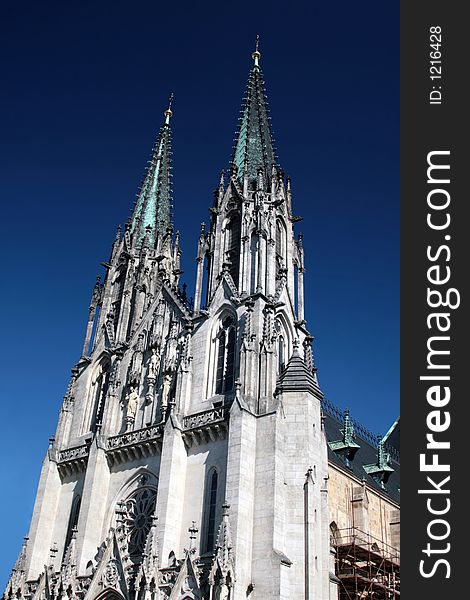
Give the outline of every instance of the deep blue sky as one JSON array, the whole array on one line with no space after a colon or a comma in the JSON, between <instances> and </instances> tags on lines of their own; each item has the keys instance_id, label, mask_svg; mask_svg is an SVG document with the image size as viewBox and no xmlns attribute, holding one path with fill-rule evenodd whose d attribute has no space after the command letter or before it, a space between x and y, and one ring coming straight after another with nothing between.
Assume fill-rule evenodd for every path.
<instances>
[{"instance_id":1,"label":"deep blue sky","mask_svg":"<svg viewBox=\"0 0 470 600\"><path fill-rule=\"evenodd\" d=\"M170 92L175 92L173 126L174 178L174 220L182 235L184 277L192 293L199 222L207 220L220 170L227 166L256 34L260 34L263 67L280 163L293 180L294 212L305 217L296 230L303 233L306 251L306 313L314 337L319 379L327 398L350 412L374 432L385 432L399 412L399 47L398 2L360 1L267 3L119 2L2 2L1 26L2 88L0 167L2 199L2 343L0 347L3 457L1 466L0 587L2 591L29 524L42 459L54 427L71 368L80 355L91 289L102 260L107 260L116 225L126 222Z\"/></svg>"}]
</instances>

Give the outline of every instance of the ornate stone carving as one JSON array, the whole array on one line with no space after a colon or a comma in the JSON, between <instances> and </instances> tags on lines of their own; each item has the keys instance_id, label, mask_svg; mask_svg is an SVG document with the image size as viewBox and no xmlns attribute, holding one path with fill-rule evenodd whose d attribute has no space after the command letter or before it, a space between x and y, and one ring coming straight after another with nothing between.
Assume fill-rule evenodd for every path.
<instances>
[{"instance_id":1,"label":"ornate stone carving","mask_svg":"<svg viewBox=\"0 0 470 600\"><path fill-rule=\"evenodd\" d=\"M134 386L131 386L129 391L126 397L126 421L127 427L130 427L135 420L136 414L137 412L139 396Z\"/></svg>"},{"instance_id":2,"label":"ornate stone carving","mask_svg":"<svg viewBox=\"0 0 470 600\"><path fill-rule=\"evenodd\" d=\"M127 547L129 555L133 560L139 560L142 554L147 540L148 534L154 522L153 515L155 510L156 496L156 490L149 488L140 488L132 497L122 504L121 510L124 529L127 537Z\"/></svg>"},{"instance_id":3,"label":"ornate stone carving","mask_svg":"<svg viewBox=\"0 0 470 600\"><path fill-rule=\"evenodd\" d=\"M154 346L159 348L161 345L163 334L164 317L165 309L165 302L160 298L153 320L153 325L151 339L151 344Z\"/></svg>"},{"instance_id":4,"label":"ornate stone carving","mask_svg":"<svg viewBox=\"0 0 470 600\"><path fill-rule=\"evenodd\" d=\"M169 396L170 394L173 375L171 372L166 372L163 378L162 390L161 403L161 409L164 414L168 407Z\"/></svg>"},{"instance_id":5,"label":"ornate stone carving","mask_svg":"<svg viewBox=\"0 0 470 600\"><path fill-rule=\"evenodd\" d=\"M192 415L184 418L183 423L184 429L192 429L201 427L215 422L224 420L225 412L224 407L220 407Z\"/></svg>"},{"instance_id":6,"label":"ornate stone carving","mask_svg":"<svg viewBox=\"0 0 470 600\"><path fill-rule=\"evenodd\" d=\"M89 451L89 444L83 445L61 451L59 452L58 457L58 462L61 463L72 461L88 457Z\"/></svg>"},{"instance_id":7,"label":"ornate stone carving","mask_svg":"<svg viewBox=\"0 0 470 600\"><path fill-rule=\"evenodd\" d=\"M107 316L105 325L105 329L107 336L109 345L111 348L114 347L115 343L115 323L114 319L115 319L114 315L111 311Z\"/></svg>"},{"instance_id":8,"label":"ornate stone carving","mask_svg":"<svg viewBox=\"0 0 470 600\"><path fill-rule=\"evenodd\" d=\"M107 564L104 570L103 577L103 582L107 585L109 585L113 587L117 587L120 579L119 572L116 559L112 558Z\"/></svg>"},{"instance_id":9,"label":"ornate stone carving","mask_svg":"<svg viewBox=\"0 0 470 600\"><path fill-rule=\"evenodd\" d=\"M178 334L178 324L174 321L171 326L170 334L167 343L165 359L164 365L165 371L173 371L176 369L178 342L177 338Z\"/></svg>"},{"instance_id":10,"label":"ornate stone carving","mask_svg":"<svg viewBox=\"0 0 470 600\"><path fill-rule=\"evenodd\" d=\"M155 380L158 376L159 369L160 365L160 356L157 352L155 348L153 348L152 351L148 366L148 376L147 374L148 379L153 379Z\"/></svg>"},{"instance_id":11,"label":"ornate stone carving","mask_svg":"<svg viewBox=\"0 0 470 600\"><path fill-rule=\"evenodd\" d=\"M149 441L162 437L162 431L160 426L154 426L152 427L146 428L129 432L108 438L107 443L107 447L111 450L121 448L127 446Z\"/></svg>"},{"instance_id":12,"label":"ornate stone carving","mask_svg":"<svg viewBox=\"0 0 470 600\"><path fill-rule=\"evenodd\" d=\"M138 386L140 385L142 368L143 359L144 341L144 334L140 333L136 344L134 348L134 352L129 369L128 381L130 385Z\"/></svg>"}]
</instances>

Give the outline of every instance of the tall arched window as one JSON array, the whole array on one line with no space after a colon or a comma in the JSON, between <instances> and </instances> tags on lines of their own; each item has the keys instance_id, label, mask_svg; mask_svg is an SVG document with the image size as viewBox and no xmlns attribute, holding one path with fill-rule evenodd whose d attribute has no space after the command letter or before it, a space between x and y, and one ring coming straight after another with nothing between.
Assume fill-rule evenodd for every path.
<instances>
[{"instance_id":1,"label":"tall arched window","mask_svg":"<svg viewBox=\"0 0 470 600\"><path fill-rule=\"evenodd\" d=\"M281 332L278 337L278 374L282 373L285 367L285 342L284 337Z\"/></svg>"},{"instance_id":2,"label":"tall arched window","mask_svg":"<svg viewBox=\"0 0 470 600\"><path fill-rule=\"evenodd\" d=\"M64 547L64 555L67 550L71 540L73 531L77 527L80 510L81 502L81 498L78 494L73 500L72 503L69 519L66 536Z\"/></svg>"},{"instance_id":3,"label":"tall arched window","mask_svg":"<svg viewBox=\"0 0 470 600\"><path fill-rule=\"evenodd\" d=\"M221 394L233 390L234 380L235 354L236 338L236 331L235 320L233 316L228 316L223 319L221 328L216 338L217 346L216 375L215 373L215 394Z\"/></svg>"},{"instance_id":4,"label":"tall arched window","mask_svg":"<svg viewBox=\"0 0 470 600\"><path fill-rule=\"evenodd\" d=\"M205 552L209 552L213 550L215 541L215 524L217 501L218 475L217 471L214 469L210 472L207 484L206 499L206 532L204 550Z\"/></svg>"},{"instance_id":5,"label":"tall arched window","mask_svg":"<svg viewBox=\"0 0 470 600\"><path fill-rule=\"evenodd\" d=\"M109 362L106 361L101 363L96 374L92 384L93 406L93 411L90 426L91 431L95 431L98 424L101 424L104 411L105 400L109 382Z\"/></svg>"},{"instance_id":6,"label":"tall arched window","mask_svg":"<svg viewBox=\"0 0 470 600\"><path fill-rule=\"evenodd\" d=\"M134 323L135 309L137 302L137 295L138 293L135 284L132 289L132 292L130 304L130 308L128 320L127 327L126 337L129 338L132 332L133 327Z\"/></svg>"},{"instance_id":7,"label":"tall arched window","mask_svg":"<svg viewBox=\"0 0 470 600\"><path fill-rule=\"evenodd\" d=\"M259 237L256 233L251 236L250 253L250 293L252 294L256 292L258 281L258 255Z\"/></svg>"},{"instance_id":8,"label":"tall arched window","mask_svg":"<svg viewBox=\"0 0 470 600\"><path fill-rule=\"evenodd\" d=\"M108 359L105 357L97 363L93 370L88 391L88 399L82 423L82 434L91 431L96 431L97 424L101 423L104 411L104 407L106 395L109 384L110 364Z\"/></svg>"},{"instance_id":9,"label":"tall arched window","mask_svg":"<svg viewBox=\"0 0 470 600\"><path fill-rule=\"evenodd\" d=\"M341 537L339 529L336 523L334 521L330 523L330 546L334 547L338 546L341 542Z\"/></svg>"},{"instance_id":10,"label":"tall arched window","mask_svg":"<svg viewBox=\"0 0 470 600\"><path fill-rule=\"evenodd\" d=\"M117 329L117 325L120 321L120 317L121 313L123 297L125 278L125 269L121 267L116 273L113 278L112 282L113 290L113 304L112 302L113 309L115 330Z\"/></svg>"},{"instance_id":11,"label":"tall arched window","mask_svg":"<svg viewBox=\"0 0 470 600\"><path fill-rule=\"evenodd\" d=\"M216 382L215 393L222 393L223 389L224 374L225 368L225 357L226 337L226 333L224 329L219 333L218 340L217 367L216 368Z\"/></svg>"},{"instance_id":12,"label":"tall arched window","mask_svg":"<svg viewBox=\"0 0 470 600\"><path fill-rule=\"evenodd\" d=\"M286 265L286 230L284 224L281 219L278 218L276 221L276 263L278 269Z\"/></svg>"},{"instance_id":13,"label":"tall arched window","mask_svg":"<svg viewBox=\"0 0 470 600\"><path fill-rule=\"evenodd\" d=\"M230 220L226 227L226 259L230 266L229 271L236 286L238 286L239 280L240 249L241 228L239 215L235 214Z\"/></svg>"},{"instance_id":14,"label":"tall arched window","mask_svg":"<svg viewBox=\"0 0 470 600\"><path fill-rule=\"evenodd\" d=\"M285 325L279 317L275 321L276 342L277 364L277 374L278 376L282 373L286 366L287 362L289 358L288 351L288 339L286 330Z\"/></svg>"}]
</instances>

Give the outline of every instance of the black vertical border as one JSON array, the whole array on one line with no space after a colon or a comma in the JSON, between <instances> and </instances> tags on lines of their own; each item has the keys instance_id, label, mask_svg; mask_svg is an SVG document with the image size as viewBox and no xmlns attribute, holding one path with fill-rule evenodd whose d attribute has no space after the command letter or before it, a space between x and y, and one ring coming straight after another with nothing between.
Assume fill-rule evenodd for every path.
<instances>
[{"instance_id":1,"label":"black vertical border","mask_svg":"<svg viewBox=\"0 0 470 600\"><path fill-rule=\"evenodd\" d=\"M401 591L403 599L421 598L426 600L470 597L470 567L464 567L469 535L465 507L469 504L463 487L470 479L470 418L466 409L470 394L466 374L470 374L468 289L470 248L469 188L470 184L469 120L470 104L466 96L469 78L470 36L465 3L428 0L402 1L401 6L401 248L401 403L402 425L401 454L402 458ZM426 392L429 382L419 381L420 375L426 374L428 337L432 335L427 327L426 318L430 310L427 305L427 270L430 264L426 256L427 245L435 247L445 243L444 234L449 234L451 280L449 285L458 289L462 298L459 309L451 310L450 349L451 400L447 408L451 414L451 426L440 439L450 439L451 449L440 453L440 461L450 460L450 492L451 508L445 516L451 527L449 538L441 542L429 540L427 533L428 523L434 518L426 508L426 495L418 495L418 489L429 488L426 475L419 470L419 455L426 450L427 414L431 409L426 400ZM450 185L446 187L451 195L451 225L446 233L433 231L427 225L427 195L430 189L426 176L428 151L450 150ZM429 77L430 26L440 26L442 30L442 84L442 105L429 105L429 94L434 84ZM439 558L448 559L450 566L450 579L445 577L447 569L441 564L431 578L423 578L419 571L420 560L426 559L426 570ZM450 542L450 552L442 554L432 554L430 559L423 552L428 542L437 550ZM435 481L441 481L446 473L435 473Z\"/></svg>"}]
</instances>

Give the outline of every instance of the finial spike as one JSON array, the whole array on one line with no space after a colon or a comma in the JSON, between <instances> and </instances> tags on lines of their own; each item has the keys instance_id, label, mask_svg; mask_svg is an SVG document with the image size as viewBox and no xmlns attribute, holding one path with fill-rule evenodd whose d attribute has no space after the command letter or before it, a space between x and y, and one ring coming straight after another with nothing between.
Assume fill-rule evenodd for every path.
<instances>
[{"instance_id":1,"label":"finial spike","mask_svg":"<svg viewBox=\"0 0 470 600\"><path fill-rule=\"evenodd\" d=\"M252 59L253 57L254 61L255 66L259 66L259 61L261 57L261 53L259 51L259 35L257 35L256 38L256 43L255 50L252 54Z\"/></svg>"},{"instance_id":2,"label":"finial spike","mask_svg":"<svg viewBox=\"0 0 470 600\"><path fill-rule=\"evenodd\" d=\"M170 95L169 100L168 107L166 111L164 112L165 118L165 124L169 124L170 123L170 119L173 113L171 109L171 108L174 95L173 91Z\"/></svg>"}]
</instances>

